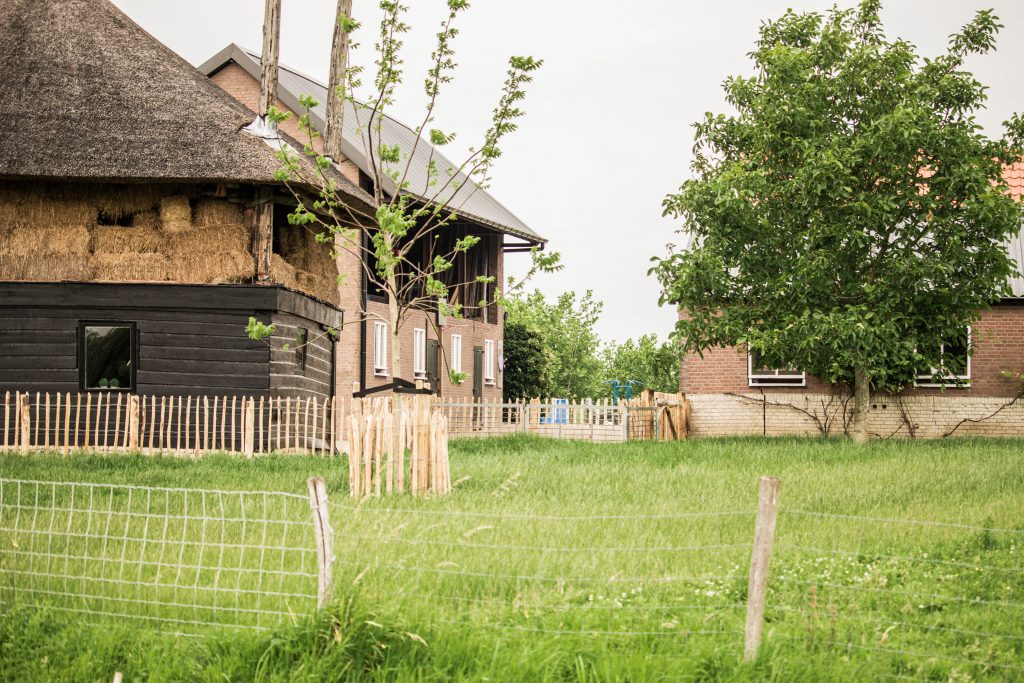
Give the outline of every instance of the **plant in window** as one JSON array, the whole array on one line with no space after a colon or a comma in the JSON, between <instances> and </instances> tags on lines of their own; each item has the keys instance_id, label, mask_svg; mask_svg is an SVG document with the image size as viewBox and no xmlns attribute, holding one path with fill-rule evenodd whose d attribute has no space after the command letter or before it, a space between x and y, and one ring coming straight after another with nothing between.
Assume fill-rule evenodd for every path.
<instances>
[{"instance_id":1,"label":"plant in window","mask_svg":"<svg viewBox=\"0 0 1024 683\"><path fill-rule=\"evenodd\" d=\"M449 376L450 382L455 385L458 385L463 383L467 376L465 372L453 370L449 370Z\"/></svg>"}]
</instances>

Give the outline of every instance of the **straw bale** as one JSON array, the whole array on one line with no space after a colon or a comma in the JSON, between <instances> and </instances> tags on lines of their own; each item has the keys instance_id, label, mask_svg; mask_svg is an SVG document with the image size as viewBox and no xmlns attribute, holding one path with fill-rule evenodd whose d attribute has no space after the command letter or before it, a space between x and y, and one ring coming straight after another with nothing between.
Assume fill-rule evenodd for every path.
<instances>
[{"instance_id":1,"label":"straw bale","mask_svg":"<svg viewBox=\"0 0 1024 683\"><path fill-rule=\"evenodd\" d=\"M16 225L0 245L0 254L31 260L40 259L52 256L61 256L69 258L85 258L89 255L90 241L90 232L84 225L66 226L60 227L52 225L36 225L30 226Z\"/></svg>"},{"instance_id":2,"label":"straw bale","mask_svg":"<svg viewBox=\"0 0 1024 683\"><path fill-rule=\"evenodd\" d=\"M91 259L95 280L106 281L164 281L169 278L170 266L169 259L164 254L154 253L95 253Z\"/></svg>"},{"instance_id":3,"label":"straw bale","mask_svg":"<svg viewBox=\"0 0 1024 683\"><path fill-rule=\"evenodd\" d=\"M123 253L153 253L163 251L167 241L165 236L156 226L146 227L133 225L132 227L104 226L97 226L93 231L93 252L110 254Z\"/></svg>"},{"instance_id":4,"label":"straw bale","mask_svg":"<svg viewBox=\"0 0 1024 683\"><path fill-rule=\"evenodd\" d=\"M171 279L178 282L213 284L240 283L251 281L255 274L255 261L249 252L227 251L202 251L198 252L175 252L170 256Z\"/></svg>"},{"instance_id":5,"label":"straw bale","mask_svg":"<svg viewBox=\"0 0 1024 683\"><path fill-rule=\"evenodd\" d=\"M94 271L88 259L64 254L51 254L42 258L28 259L8 253L0 253L0 280L31 281L54 281L67 280L84 281L93 279Z\"/></svg>"},{"instance_id":6,"label":"straw bale","mask_svg":"<svg viewBox=\"0 0 1024 683\"><path fill-rule=\"evenodd\" d=\"M159 208L163 231L170 233L176 233L190 230L192 226L191 208L188 197L183 195L175 195L161 199Z\"/></svg>"},{"instance_id":7,"label":"straw bale","mask_svg":"<svg viewBox=\"0 0 1024 683\"><path fill-rule=\"evenodd\" d=\"M196 203L194 210L194 217L193 222L196 227L204 227L229 224L243 225L242 209L239 205L231 203L225 200L213 199L202 199Z\"/></svg>"},{"instance_id":8,"label":"straw bale","mask_svg":"<svg viewBox=\"0 0 1024 683\"><path fill-rule=\"evenodd\" d=\"M242 224L221 224L198 228L194 228L172 234L169 239L169 251L172 255L211 252L219 252L230 251L250 253L250 234Z\"/></svg>"},{"instance_id":9,"label":"straw bale","mask_svg":"<svg viewBox=\"0 0 1024 683\"><path fill-rule=\"evenodd\" d=\"M301 271L297 272L298 288L299 290L324 301L337 305L339 301L339 295L336 278L333 280Z\"/></svg>"},{"instance_id":10,"label":"straw bale","mask_svg":"<svg viewBox=\"0 0 1024 683\"><path fill-rule=\"evenodd\" d=\"M160 215L158 209L150 209L150 210L138 212L133 215L131 223L131 227L154 228L159 229L161 226Z\"/></svg>"},{"instance_id":11,"label":"straw bale","mask_svg":"<svg viewBox=\"0 0 1024 683\"><path fill-rule=\"evenodd\" d=\"M298 282L298 272L294 267L278 254L272 254L270 265L270 277L273 281L293 289L299 289Z\"/></svg>"}]
</instances>

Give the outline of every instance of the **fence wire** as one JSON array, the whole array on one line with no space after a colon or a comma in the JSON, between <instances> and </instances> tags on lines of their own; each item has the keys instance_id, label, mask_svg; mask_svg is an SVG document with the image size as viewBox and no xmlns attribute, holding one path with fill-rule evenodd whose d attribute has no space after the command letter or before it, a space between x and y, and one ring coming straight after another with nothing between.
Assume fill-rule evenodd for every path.
<instances>
[{"instance_id":1,"label":"fence wire","mask_svg":"<svg viewBox=\"0 0 1024 683\"><path fill-rule=\"evenodd\" d=\"M282 493L181 489L109 484L0 479L0 605L31 604L82 615L86 619L132 620L186 633L210 627L264 629L315 609L317 585L316 555L307 497Z\"/></svg>"}]
</instances>

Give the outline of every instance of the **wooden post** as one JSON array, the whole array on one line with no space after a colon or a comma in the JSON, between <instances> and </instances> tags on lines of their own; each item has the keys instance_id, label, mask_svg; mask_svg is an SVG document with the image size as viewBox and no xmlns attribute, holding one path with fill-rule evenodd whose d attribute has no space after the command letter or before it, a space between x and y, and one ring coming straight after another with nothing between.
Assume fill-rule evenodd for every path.
<instances>
[{"instance_id":1,"label":"wooden post","mask_svg":"<svg viewBox=\"0 0 1024 683\"><path fill-rule=\"evenodd\" d=\"M254 440L255 436L254 425L254 399L250 397L243 397L243 406L242 429L243 431L242 448L244 456L250 459L254 454Z\"/></svg>"},{"instance_id":2,"label":"wooden post","mask_svg":"<svg viewBox=\"0 0 1024 683\"><path fill-rule=\"evenodd\" d=\"M21 413L20 424L21 428L20 445L20 452L27 453L29 449L31 434L30 401L30 395L27 391L21 401L20 409Z\"/></svg>"},{"instance_id":3,"label":"wooden post","mask_svg":"<svg viewBox=\"0 0 1024 683\"><path fill-rule=\"evenodd\" d=\"M342 158L342 132L345 103L344 98L349 50L349 35L342 26L342 19L350 19L352 12L352 0L338 0L333 33L329 73L326 109L326 125L324 138L325 154L337 164Z\"/></svg>"},{"instance_id":4,"label":"wooden post","mask_svg":"<svg viewBox=\"0 0 1024 683\"><path fill-rule=\"evenodd\" d=\"M330 524L328 500L325 482L322 477L312 477L307 480L310 496L310 500L317 546L318 568L318 608L323 608L331 597L333 584L333 563L334 559L333 540L333 530Z\"/></svg>"},{"instance_id":5,"label":"wooden post","mask_svg":"<svg viewBox=\"0 0 1024 683\"><path fill-rule=\"evenodd\" d=\"M769 568L776 525L780 479L765 476L760 478L758 507L755 528L755 533L750 566L748 589L744 655L745 661L752 661L757 658L760 646L764 616Z\"/></svg>"},{"instance_id":6,"label":"wooden post","mask_svg":"<svg viewBox=\"0 0 1024 683\"><path fill-rule=\"evenodd\" d=\"M131 452L138 450L139 446L139 425L140 409L139 398L136 394L129 397L128 408L128 415L126 419L128 436L128 450Z\"/></svg>"}]
</instances>

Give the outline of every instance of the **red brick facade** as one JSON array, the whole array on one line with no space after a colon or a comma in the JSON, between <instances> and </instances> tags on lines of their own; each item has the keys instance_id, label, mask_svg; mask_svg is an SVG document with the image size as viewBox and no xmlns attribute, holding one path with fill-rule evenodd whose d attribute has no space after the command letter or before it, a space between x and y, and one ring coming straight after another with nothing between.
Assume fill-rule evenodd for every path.
<instances>
[{"instance_id":1,"label":"red brick facade","mask_svg":"<svg viewBox=\"0 0 1024 683\"><path fill-rule=\"evenodd\" d=\"M991 310L984 312L972 331L973 354L971 360L971 386L962 388L936 388L916 387L905 389L904 395L951 395L981 397L1011 397L1017 394L1019 383L1004 376L1003 372L1024 373L1024 303L1009 302L994 306ZM748 366L746 350L733 347L706 350L702 358L696 354L689 354L681 361L680 376L680 390L688 394L764 392L768 394L819 394L832 392L830 385L815 377L808 377L805 387L750 386L748 382Z\"/></svg>"}]
</instances>

